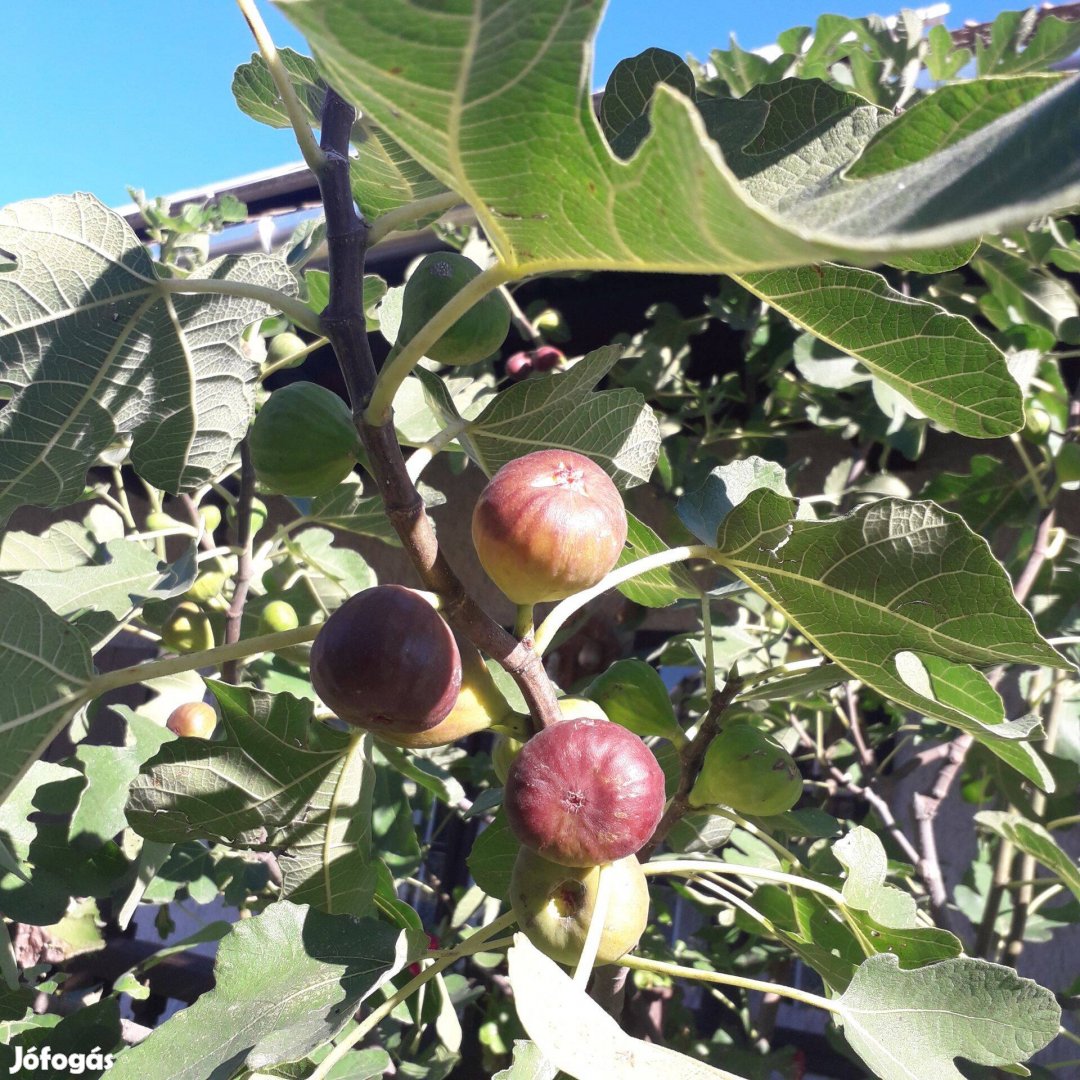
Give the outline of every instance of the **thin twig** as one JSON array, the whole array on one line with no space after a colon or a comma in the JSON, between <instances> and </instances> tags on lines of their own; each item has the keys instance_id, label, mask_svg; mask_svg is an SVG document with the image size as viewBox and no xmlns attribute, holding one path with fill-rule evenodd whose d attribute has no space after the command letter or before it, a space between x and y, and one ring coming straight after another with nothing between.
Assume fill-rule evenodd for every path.
<instances>
[{"instance_id":1,"label":"thin twig","mask_svg":"<svg viewBox=\"0 0 1080 1080\"><path fill-rule=\"evenodd\" d=\"M252 551L252 508L254 496L255 474L246 439L240 445L241 464L239 497L236 514L237 526L237 545L239 552L232 599L227 611L224 644L229 645L236 643L240 637L242 618L253 572ZM229 659L222 667L223 682L235 683L238 669L238 659Z\"/></svg>"},{"instance_id":2,"label":"thin twig","mask_svg":"<svg viewBox=\"0 0 1080 1080\"><path fill-rule=\"evenodd\" d=\"M682 750L679 784L650 840L642 847L637 856L640 861L647 862L655 851L690 808L689 797L702 765L709 745L719 729L720 720L742 688L742 683L733 667L724 686L713 693L709 708L705 714L694 737Z\"/></svg>"}]
</instances>

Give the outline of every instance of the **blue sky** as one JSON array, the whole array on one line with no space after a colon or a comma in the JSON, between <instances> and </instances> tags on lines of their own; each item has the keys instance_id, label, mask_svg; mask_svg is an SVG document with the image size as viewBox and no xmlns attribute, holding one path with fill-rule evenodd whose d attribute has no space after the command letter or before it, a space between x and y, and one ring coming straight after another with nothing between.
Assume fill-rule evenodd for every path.
<instances>
[{"instance_id":1,"label":"blue sky","mask_svg":"<svg viewBox=\"0 0 1080 1080\"><path fill-rule=\"evenodd\" d=\"M6 157L0 175L0 205L24 198L88 189L113 206L127 202L126 185L143 188L149 195L166 194L298 160L289 132L271 130L246 118L234 107L230 87L233 69L248 58L254 46L237 8L227 0L96 0L43 0L37 3L8 5L3 27L7 100L0 119L0 144ZM725 2L721 0L610 0L597 43L596 84L601 85L616 61L653 45L705 59L711 48L725 46L732 31L744 48L766 44L787 26L811 24L824 11L855 16L897 10L871 0ZM1014 4L956 0L948 24L959 27L965 18L984 20ZM303 39L268 3L261 6L277 44L304 49Z\"/></svg>"}]
</instances>

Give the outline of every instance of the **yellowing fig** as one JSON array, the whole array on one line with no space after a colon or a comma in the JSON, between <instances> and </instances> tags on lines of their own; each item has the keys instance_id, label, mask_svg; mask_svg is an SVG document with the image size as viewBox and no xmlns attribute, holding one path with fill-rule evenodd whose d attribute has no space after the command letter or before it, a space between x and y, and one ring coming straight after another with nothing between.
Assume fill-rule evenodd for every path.
<instances>
[{"instance_id":1,"label":"yellowing fig","mask_svg":"<svg viewBox=\"0 0 1080 1080\"><path fill-rule=\"evenodd\" d=\"M384 735L417 734L434 727L447 718L459 696L462 678L461 657L452 632L429 602L415 591L396 585L372 587L353 596L333 613L318 634L311 651L310 672L313 687L325 704L345 722Z\"/></svg>"},{"instance_id":2,"label":"yellowing fig","mask_svg":"<svg viewBox=\"0 0 1080 1080\"><path fill-rule=\"evenodd\" d=\"M590 459L570 451L544 449L506 463L489 481L475 507L472 522L472 536L480 562L489 576L510 600L519 606L561 599L597 583L614 567L622 551L627 535L627 517L619 491L605 472Z\"/></svg>"},{"instance_id":3,"label":"yellowing fig","mask_svg":"<svg viewBox=\"0 0 1080 1080\"><path fill-rule=\"evenodd\" d=\"M516 858L511 878L510 897L512 908L522 930L537 947L559 963L573 966L579 958L593 916L601 867L567 867L551 862L523 847ZM647 882L640 863L633 855L607 865L603 873L611 876L608 908L595 962L598 966L613 963L637 945L648 921L649 897Z\"/></svg>"},{"instance_id":4,"label":"yellowing fig","mask_svg":"<svg viewBox=\"0 0 1080 1080\"><path fill-rule=\"evenodd\" d=\"M274 336L268 343L265 363L267 367L279 365L283 368L292 368L302 364L306 356L300 356L288 363L281 363L307 348L307 343L295 333L289 332L284 332Z\"/></svg>"},{"instance_id":5,"label":"yellowing fig","mask_svg":"<svg viewBox=\"0 0 1080 1080\"><path fill-rule=\"evenodd\" d=\"M199 514L202 519L205 531L208 535L213 533L217 529L221 522L222 516L220 508L214 504L205 504L199 508Z\"/></svg>"},{"instance_id":6,"label":"yellowing fig","mask_svg":"<svg viewBox=\"0 0 1080 1080\"><path fill-rule=\"evenodd\" d=\"M177 736L210 739L217 725L217 716L213 707L202 701L183 703L171 712L165 726Z\"/></svg>"},{"instance_id":7,"label":"yellowing fig","mask_svg":"<svg viewBox=\"0 0 1080 1080\"><path fill-rule=\"evenodd\" d=\"M802 792L802 778L797 765L788 751L776 741L749 723L736 723L722 729L709 745L700 773L690 794L691 806L718 804L727 806L739 813L765 817L780 814L792 808L798 801Z\"/></svg>"},{"instance_id":8,"label":"yellowing fig","mask_svg":"<svg viewBox=\"0 0 1080 1080\"><path fill-rule=\"evenodd\" d=\"M259 482L267 491L292 496L317 496L333 489L352 471L359 448L359 439L348 406L334 393L313 383L296 382L273 392L258 413L249 435L251 458Z\"/></svg>"},{"instance_id":9,"label":"yellowing fig","mask_svg":"<svg viewBox=\"0 0 1080 1080\"><path fill-rule=\"evenodd\" d=\"M455 638L461 658L461 688L452 709L445 719L432 728L418 732L390 731L385 730L376 732L378 738L398 746L415 749L446 745L483 730L506 719L511 713L510 705L499 690L480 653L471 643L455 634Z\"/></svg>"},{"instance_id":10,"label":"yellowing fig","mask_svg":"<svg viewBox=\"0 0 1080 1080\"><path fill-rule=\"evenodd\" d=\"M396 342L397 349L408 343L447 302L480 273L479 267L471 260L455 252L440 252L426 255L409 278L402 295L402 316ZM510 310L503 296L497 291L486 295L459 318L425 353L431 359L450 365L467 365L484 359L499 349L509 332Z\"/></svg>"},{"instance_id":11,"label":"yellowing fig","mask_svg":"<svg viewBox=\"0 0 1080 1080\"><path fill-rule=\"evenodd\" d=\"M179 653L187 653L204 651L214 646L214 634L209 616L196 604L189 601L178 604L162 627L162 643L169 650Z\"/></svg>"}]
</instances>

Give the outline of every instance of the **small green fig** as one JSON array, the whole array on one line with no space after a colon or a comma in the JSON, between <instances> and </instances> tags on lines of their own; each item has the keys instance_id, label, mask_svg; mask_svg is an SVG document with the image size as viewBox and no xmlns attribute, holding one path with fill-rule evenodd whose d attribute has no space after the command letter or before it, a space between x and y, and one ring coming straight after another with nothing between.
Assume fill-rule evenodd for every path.
<instances>
[{"instance_id":1,"label":"small green fig","mask_svg":"<svg viewBox=\"0 0 1080 1080\"><path fill-rule=\"evenodd\" d=\"M187 598L197 603L207 603L220 595L229 577L225 570L218 570L207 570L202 572L185 594Z\"/></svg>"},{"instance_id":2,"label":"small green fig","mask_svg":"<svg viewBox=\"0 0 1080 1080\"><path fill-rule=\"evenodd\" d=\"M211 737L217 725L217 715L213 707L201 700L182 704L171 711L165 726L177 736L207 739Z\"/></svg>"},{"instance_id":3,"label":"small green fig","mask_svg":"<svg viewBox=\"0 0 1080 1080\"><path fill-rule=\"evenodd\" d=\"M721 804L743 814L767 817L783 813L796 805L802 793L802 778L796 762L783 746L750 723L736 722L722 729L709 745L698 777L690 794L690 803L694 806Z\"/></svg>"},{"instance_id":4,"label":"small green fig","mask_svg":"<svg viewBox=\"0 0 1080 1080\"><path fill-rule=\"evenodd\" d=\"M259 482L266 491L292 496L316 496L332 490L353 470L360 444L349 408L338 395L314 383L296 382L274 391L257 414L249 435L251 459Z\"/></svg>"},{"instance_id":5,"label":"small green fig","mask_svg":"<svg viewBox=\"0 0 1080 1080\"><path fill-rule=\"evenodd\" d=\"M401 349L466 285L481 273L480 268L468 258L455 252L435 252L424 257L409 278L402 295L402 315L395 347ZM510 310L503 296L495 291L486 295L461 316L426 352L429 358L448 365L467 365L483 360L500 348L509 333Z\"/></svg>"},{"instance_id":6,"label":"small green fig","mask_svg":"<svg viewBox=\"0 0 1080 1080\"><path fill-rule=\"evenodd\" d=\"M278 633L297 628L299 624L299 618L293 606L284 600L274 600L264 606L260 614L260 633Z\"/></svg>"},{"instance_id":7,"label":"small green fig","mask_svg":"<svg viewBox=\"0 0 1080 1080\"><path fill-rule=\"evenodd\" d=\"M208 535L213 533L218 527L222 520L221 509L216 505L211 503L202 505L199 509L199 514L202 519L205 531Z\"/></svg>"},{"instance_id":8,"label":"small green fig","mask_svg":"<svg viewBox=\"0 0 1080 1080\"><path fill-rule=\"evenodd\" d=\"M276 366L283 368L290 368L299 366L307 356L300 356L288 363L282 363L307 348L307 343L296 334L288 331L273 336L268 343L265 363L267 367Z\"/></svg>"},{"instance_id":9,"label":"small green fig","mask_svg":"<svg viewBox=\"0 0 1080 1080\"><path fill-rule=\"evenodd\" d=\"M185 601L176 606L162 628L162 643L168 650L180 653L200 652L214 647L214 634L209 616L196 603Z\"/></svg>"},{"instance_id":10,"label":"small green fig","mask_svg":"<svg viewBox=\"0 0 1080 1080\"><path fill-rule=\"evenodd\" d=\"M266 505L261 499L253 498L251 505L251 524L250 531L252 538L259 533L265 524L268 516L268 510ZM226 510L226 519L230 526L235 526L237 514L235 506L230 505Z\"/></svg>"},{"instance_id":11,"label":"small green fig","mask_svg":"<svg viewBox=\"0 0 1080 1080\"><path fill-rule=\"evenodd\" d=\"M523 847L517 855L511 877L510 898L512 907L521 929L539 949L558 962L570 966L578 961L593 916L601 866L567 867L549 861ZM632 855L603 866L604 875L611 875L609 900L595 963L599 966L613 963L636 946L647 925L649 905L648 885L640 862Z\"/></svg>"}]
</instances>

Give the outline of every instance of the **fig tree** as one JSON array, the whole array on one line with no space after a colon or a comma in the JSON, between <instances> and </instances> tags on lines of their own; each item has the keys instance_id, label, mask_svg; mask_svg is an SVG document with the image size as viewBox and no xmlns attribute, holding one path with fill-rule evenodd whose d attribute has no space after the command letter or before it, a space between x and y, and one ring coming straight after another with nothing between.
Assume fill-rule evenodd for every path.
<instances>
[{"instance_id":1,"label":"fig tree","mask_svg":"<svg viewBox=\"0 0 1080 1080\"><path fill-rule=\"evenodd\" d=\"M441 308L482 271L472 260L456 252L436 252L424 257L409 278L402 295L402 314L396 342L397 349L406 345ZM465 365L483 360L499 349L509 332L510 310L503 296L495 291L486 295L461 316L425 353L430 358L447 365Z\"/></svg>"},{"instance_id":2,"label":"fig tree","mask_svg":"<svg viewBox=\"0 0 1080 1080\"><path fill-rule=\"evenodd\" d=\"M171 711L165 726L177 736L210 739L217 725L217 716L213 707L201 700L182 704Z\"/></svg>"},{"instance_id":3,"label":"fig tree","mask_svg":"<svg viewBox=\"0 0 1080 1080\"><path fill-rule=\"evenodd\" d=\"M560 964L575 965L579 957L593 916L601 867L568 867L551 862L523 847L516 858L511 878L510 902L521 929L538 948ZM634 856L627 856L604 867L604 874L614 877L610 884L610 897L595 963L601 965L614 963L637 944L647 925L649 904L648 885L641 865Z\"/></svg>"},{"instance_id":4,"label":"fig tree","mask_svg":"<svg viewBox=\"0 0 1080 1080\"><path fill-rule=\"evenodd\" d=\"M398 585L375 586L354 595L331 615L313 643L309 665L312 685L324 703L345 722L381 734L415 734L435 727L448 716L458 698L462 677L461 657L451 630L427 600L416 592Z\"/></svg>"},{"instance_id":5,"label":"fig tree","mask_svg":"<svg viewBox=\"0 0 1080 1080\"><path fill-rule=\"evenodd\" d=\"M349 408L336 394L314 383L296 382L274 391L258 413L249 435L251 458L258 480L266 491L293 496L315 496L333 489L352 471L359 448L359 439Z\"/></svg>"},{"instance_id":6,"label":"fig tree","mask_svg":"<svg viewBox=\"0 0 1080 1080\"><path fill-rule=\"evenodd\" d=\"M588 458L570 451L542 450L511 461L499 469L482 492L473 512L472 535L477 554L487 574L512 602L521 605L561 599L597 583L616 565L627 536L627 518L620 494L608 475Z\"/></svg>"},{"instance_id":7,"label":"fig tree","mask_svg":"<svg viewBox=\"0 0 1080 1080\"><path fill-rule=\"evenodd\" d=\"M432 728L420 732L380 731L376 733L380 739L407 748L427 748L450 744L476 732L486 730L510 715L511 707L499 690L480 653L472 643L454 634L461 659L461 687L453 706L446 718Z\"/></svg>"},{"instance_id":8,"label":"fig tree","mask_svg":"<svg viewBox=\"0 0 1080 1080\"><path fill-rule=\"evenodd\" d=\"M162 643L168 650L180 653L200 652L212 648L215 644L213 630L209 616L195 602L185 601L175 607L162 628Z\"/></svg>"},{"instance_id":9,"label":"fig tree","mask_svg":"<svg viewBox=\"0 0 1080 1080\"><path fill-rule=\"evenodd\" d=\"M690 795L691 806L722 804L740 813L758 816L771 816L785 812L796 804L802 793L802 778L795 760L784 747L750 723L738 722L723 728L708 746L701 770Z\"/></svg>"},{"instance_id":10,"label":"fig tree","mask_svg":"<svg viewBox=\"0 0 1080 1080\"><path fill-rule=\"evenodd\" d=\"M511 830L522 844L551 861L567 866L591 866L620 859L639 850L653 834L665 804L665 777L655 757L639 737L611 721L584 717L565 720L545 728L527 741L509 769L503 801Z\"/></svg>"}]
</instances>

